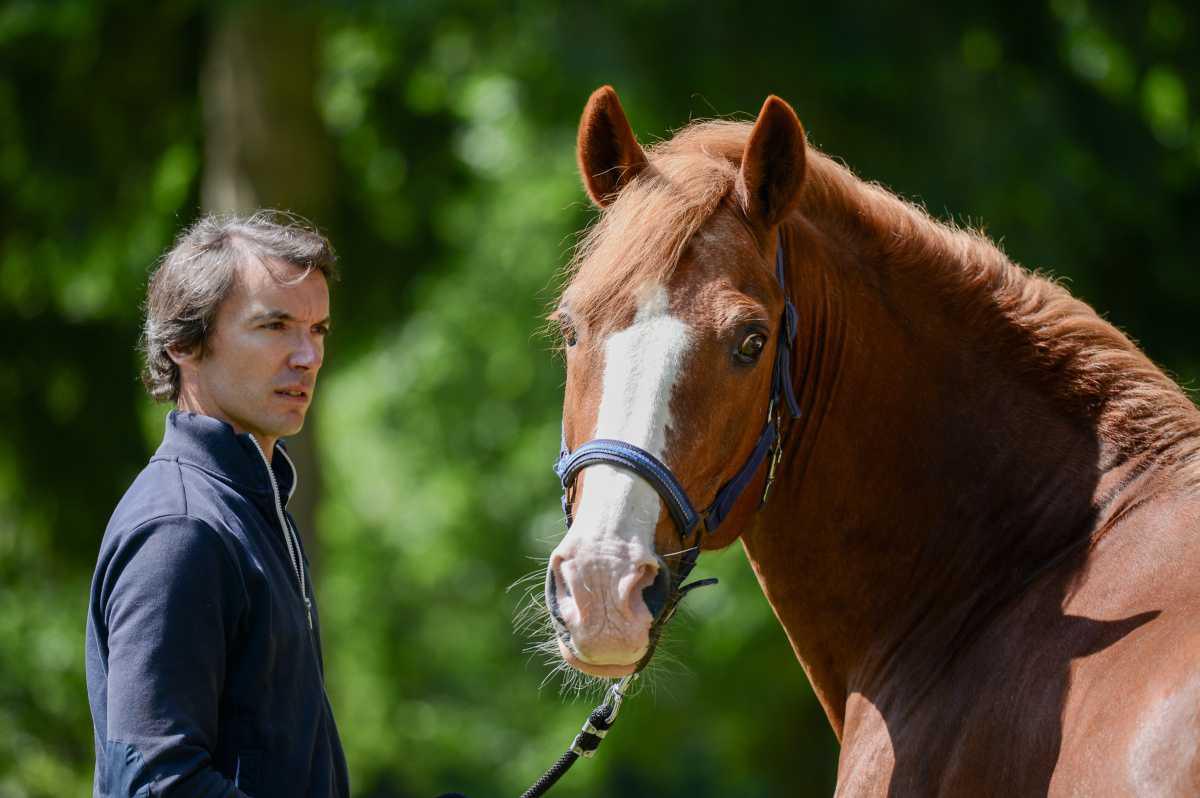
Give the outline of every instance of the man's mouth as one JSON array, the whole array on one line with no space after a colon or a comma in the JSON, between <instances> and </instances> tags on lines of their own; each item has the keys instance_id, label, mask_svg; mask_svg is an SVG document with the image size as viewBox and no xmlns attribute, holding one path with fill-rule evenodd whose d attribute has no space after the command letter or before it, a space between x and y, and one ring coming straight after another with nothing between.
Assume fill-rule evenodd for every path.
<instances>
[{"instance_id":1,"label":"man's mouth","mask_svg":"<svg viewBox=\"0 0 1200 798\"><path fill-rule=\"evenodd\" d=\"M274 394L296 401L307 401L308 397L308 393L304 390L300 389L277 389Z\"/></svg>"}]
</instances>

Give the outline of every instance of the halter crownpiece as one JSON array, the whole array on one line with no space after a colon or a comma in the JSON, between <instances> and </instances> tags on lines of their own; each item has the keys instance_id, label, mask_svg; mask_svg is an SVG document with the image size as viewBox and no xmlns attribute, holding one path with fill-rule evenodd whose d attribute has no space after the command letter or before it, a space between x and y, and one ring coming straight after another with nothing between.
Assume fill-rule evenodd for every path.
<instances>
[{"instance_id":1,"label":"halter crownpiece","mask_svg":"<svg viewBox=\"0 0 1200 798\"><path fill-rule=\"evenodd\" d=\"M671 469L647 451L631 443L610 439L593 439L572 452L568 450L564 432L559 457L554 467L563 487L562 505L567 527L571 525L573 496L576 477L586 467L597 464L612 465L632 472L650 484L662 499L683 541L695 536L697 552L704 533L711 534L719 527L755 476L765 460L771 461L759 506L767 501L781 455L780 406L782 400L793 420L801 415L791 376L791 355L797 329L797 313L788 295L785 281L783 243L781 234L776 257L776 276L785 299L772 375L771 390L764 427L748 459L733 477L718 490L711 504L701 512L697 511Z\"/></svg>"}]
</instances>

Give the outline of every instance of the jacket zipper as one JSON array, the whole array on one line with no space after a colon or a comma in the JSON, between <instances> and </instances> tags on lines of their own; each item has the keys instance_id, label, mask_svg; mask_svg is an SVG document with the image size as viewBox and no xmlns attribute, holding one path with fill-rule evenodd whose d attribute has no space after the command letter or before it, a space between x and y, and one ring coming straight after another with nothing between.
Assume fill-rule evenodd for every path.
<instances>
[{"instance_id":1,"label":"jacket zipper","mask_svg":"<svg viewBox=\"0 0 1200 798\"><path fill-rule=\"evenodd\" d=\"M278 519L299 588L305 607L307 622L311 632L313 628L311 601L307 593L306 584L302 562L299 557L300 545L295 531L287 520L283 510L277 481L261 446L253 435L249 435L251 440L265 465L271 487Z\"/></svg>"}]
</instances>

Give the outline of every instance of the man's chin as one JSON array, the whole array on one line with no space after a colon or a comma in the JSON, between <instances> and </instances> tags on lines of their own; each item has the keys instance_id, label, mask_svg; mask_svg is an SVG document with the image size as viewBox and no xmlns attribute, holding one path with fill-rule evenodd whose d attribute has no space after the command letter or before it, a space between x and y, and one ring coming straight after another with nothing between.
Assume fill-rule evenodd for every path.
<instances>
[{"instance_id":1,"label":"man's chin","mask_svg":"<svg viewBox=\"0 0 1200 798\"><path fill-rule=\"evenodd\" d=\"M284 438L295 436L301 432L303 428L305 420L305 418L302 414L301 417L293 424L288 425L279 433L277 437Z\"/></svg>"},{"instance_id":2,"label":"man's chin","mask_svg":"<svg viewBox=\"0 0 1200 798\"><path fill-rule=\"evenodd\" d=\"M305 405L301 407L290 408L271 421L273 428L272 436L279 438L292 437L299 433L304 425L310 405Z\"/></svg>"},{"instance_id":3,"label":"man's chin","mask_svg":"<svg viewBox=\"0 0 1200 798\"><path fill-rule=\"evenodd\" d=\"M270 418L256 419L254 424L245 423L237 425L261 439L279 440L296 436L303 428L305 420L305 413L301 410L277 414Z\"/></svg>"}]
</instances>

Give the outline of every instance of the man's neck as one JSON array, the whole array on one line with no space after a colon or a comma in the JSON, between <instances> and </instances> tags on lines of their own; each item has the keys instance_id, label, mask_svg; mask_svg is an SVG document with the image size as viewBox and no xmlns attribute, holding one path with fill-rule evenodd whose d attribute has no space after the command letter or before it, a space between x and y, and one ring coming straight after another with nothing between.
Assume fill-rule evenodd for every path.
<instances>
[{"instance_id":1,"label":"man's neck","mask_svg":"<svg viewBox=\"0 0 1200 798\"><path fill-rule=\"evenodd\" d=\"M176 409L183 412L195 413L217 419L227 424L239 435L249 433L258 445L269 466L272 462L274 449L277 438L250 431L244 428L233 419L224 414L210 402L204 402L195 391L182 387L176 402Z\"/></svg>"}]
</instances>

